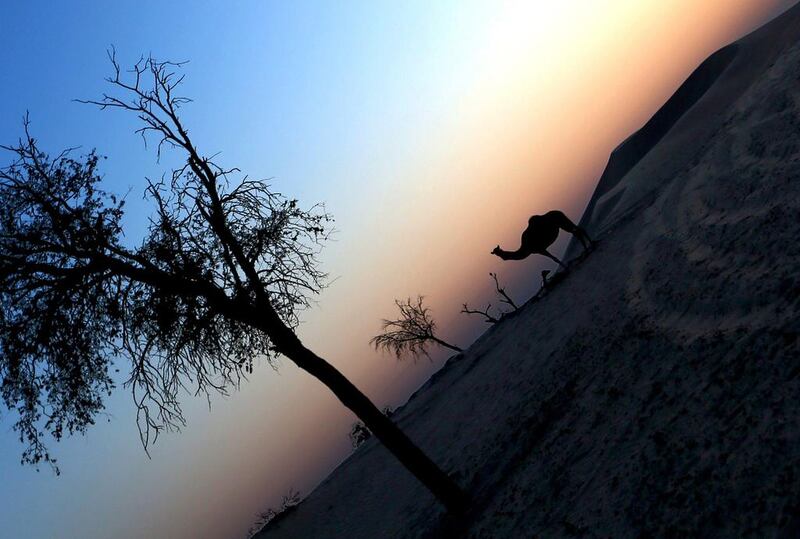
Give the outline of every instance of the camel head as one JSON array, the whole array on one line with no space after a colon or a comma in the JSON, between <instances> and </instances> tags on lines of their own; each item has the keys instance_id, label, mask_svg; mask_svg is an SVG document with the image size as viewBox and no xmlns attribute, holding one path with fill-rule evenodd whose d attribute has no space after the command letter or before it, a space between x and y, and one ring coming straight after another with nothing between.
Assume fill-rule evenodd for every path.
<instances>
[{"instance_id":1,"label":"camel head","mask_svg":"<svg viewBox=\"0 0 800 539\"><path fill-rule=\"evenodd\" d=\"M499 245L497 245L490 253L496 256L501 256L501 249Z\"/></svg>"}]
</instances>

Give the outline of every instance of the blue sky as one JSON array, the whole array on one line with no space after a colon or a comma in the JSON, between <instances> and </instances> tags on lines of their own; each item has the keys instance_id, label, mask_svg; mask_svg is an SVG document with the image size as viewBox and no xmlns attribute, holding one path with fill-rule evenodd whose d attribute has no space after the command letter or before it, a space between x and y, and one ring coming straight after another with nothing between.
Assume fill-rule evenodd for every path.
<instances>
[{"instance_id":1,"label":"blue sky","mask_svg":"<svg viewBox=\"0 0 800 539\"><path fill-rule=\"evenodd\" d=\"M186 107L184 117L196 140L209 154L222 150L221 159L255 175L274 177L277 188L310 203L324 199L345 229L358 220L357 208L383 176L378 172L414 150L415 140L402 135L413 123L434 123L448 97L447 70L453 68L441 29L453 6L443 2L432 9L424 3L408 4L402 12L389 4L244 2L212 3L117 2L15 2L4 6L0 29L0 143L11 144L21 135L23 114L30 112L32 132L44 149L54 151L73 146L96 150L109 158L102 164L108 190L128 194L126 225L127 238L135 244L146 224L147 205L141 198L143 176L158 177L164 169L133 133L136 120L116 111L102 112L73 100L97 97L110 88L102 80L111 73L106 51L113 44L123 65L149 52L161 59L188 60L185 90L196 102ZM128 394L121 389L109 400L109 422L102 421L87 436L66 440L53 448L64 474L56 479L47 468L38 473L17 463L22 449L10 427L14 417L3 412L0 442L0 472L5 486L0 491L0 520L7 527L2 535L43 538L60 529L64 536L84 536L90 530L102 538L137 520L136 507L169 504L169 490L180 492L192 470L181 471L191 444L203 439L202 422L209 417L201 400L187 399L192 443L174 435L154 449L154 461L148 461L139 445ZM405 151L383 151L390 137L394 145L407 144ZM141 484L167 474L164 484ZM425 92L425 101L414 101L414 95ZM253 508L267 507L268 497Z\"/></svg>"}]
</instances>

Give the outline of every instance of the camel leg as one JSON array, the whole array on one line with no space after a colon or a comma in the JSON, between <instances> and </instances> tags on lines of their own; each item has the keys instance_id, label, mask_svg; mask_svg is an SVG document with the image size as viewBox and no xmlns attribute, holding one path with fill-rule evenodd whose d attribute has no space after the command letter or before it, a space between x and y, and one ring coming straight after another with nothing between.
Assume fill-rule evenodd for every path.
<instances>
[{"instance_id":1,"label":"camel leg","mask_svg":"<svg viewBox=\"0 0 800 539\"><path fill-rule=\"evenodd\" d=\"M553 260L565 270L569 271L568 270L567 266L562 263L563 262L547 251L546 250L542 252L542 254Z\"/></svg>"},{"instance_id":2,"label":"camel leg","mask_svg":"<svg viewBox=\"0 0 800 539\"><path fill-rule=\"evenodd\" d=\"M571 234L579 239L583 246L585 251L587 251L592 247L593 242L584 229L573 223L563 212L556 211L550 212L555 218L557 226L563 230Z\"/></svg>"},{"instance_id":3,"label":"camel leg","mask_svg":"<svg viewBox=\"0 0 800 539\"><path fill-rule=\"evenodd\" d=\"M580 227L576 226L573 234L580 240L583 245L584 249L588 251L592 247L593 242L586 231Z\"/></svg>"}]
</instances>

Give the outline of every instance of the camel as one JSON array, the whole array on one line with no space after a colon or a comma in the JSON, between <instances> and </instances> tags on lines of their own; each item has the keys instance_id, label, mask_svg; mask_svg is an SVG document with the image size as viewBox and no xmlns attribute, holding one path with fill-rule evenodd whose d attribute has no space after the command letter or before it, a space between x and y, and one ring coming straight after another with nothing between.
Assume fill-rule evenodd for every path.
<instances>
[{"instance_id":1,"label":"camel","mask_svg":"<svg viewBox=\"0 0 800 539\"><path fill-rule=\"evenodd\" d=\"M546 250L557 240L560 228L572 234L580 240L586 252L591 248L592 241L584 230L573 223L563 212L555 210L542 215L533 215L529 220L528 227L522 234L520 247L515 251L505 251L498 246L490 253L504 260L521 260L532 254L541 254L553 260L565 270L569 268L561 261Z\"/></svg>"}]
</instances>

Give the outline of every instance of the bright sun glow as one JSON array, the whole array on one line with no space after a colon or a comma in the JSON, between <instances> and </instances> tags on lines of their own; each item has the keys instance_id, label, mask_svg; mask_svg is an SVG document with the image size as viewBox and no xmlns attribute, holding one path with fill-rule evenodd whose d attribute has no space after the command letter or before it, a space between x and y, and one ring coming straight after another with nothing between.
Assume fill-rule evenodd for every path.
<instances>
[{"instance_id":1,"label":"bright sun glow","mask_svg":"<svg viewBox=\"0 0 800 539\"><path fill-rule=\"evenodd\" d=\"M487 33L482 38L482 44L478 64L494 77L507 73L526 59L530 60L531 55L542 56L549 54L547 44L553 41L554 36L564 35L564 27L574 23L574 16L579 7L573 2L555 2L544 0L529 2L520 0L501 4L495 17L487 23Z\"/></svg>"}]
</instances>

